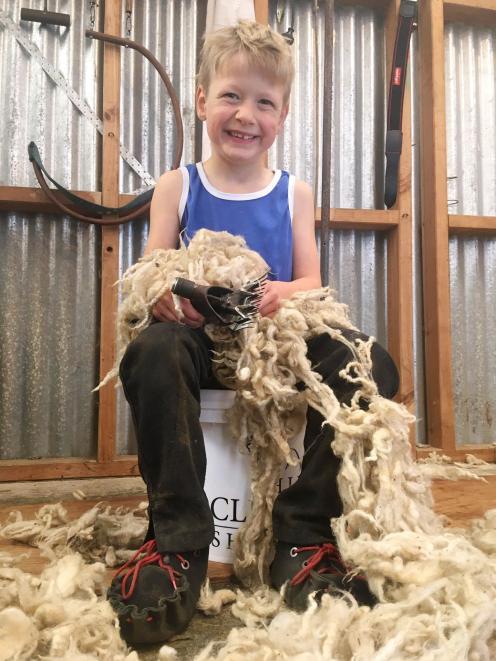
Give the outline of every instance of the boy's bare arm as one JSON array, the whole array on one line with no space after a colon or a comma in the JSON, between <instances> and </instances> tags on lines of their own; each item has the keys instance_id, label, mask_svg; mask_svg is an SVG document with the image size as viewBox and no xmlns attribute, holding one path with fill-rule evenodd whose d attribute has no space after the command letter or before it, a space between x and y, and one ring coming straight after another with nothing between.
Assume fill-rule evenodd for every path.
<instances>
[{"instance_id":1,"label":"boy's bare arm","mask_svg":"<svg viewBox=\"0 0 496 661\"><path fill-rule=\"evenodd\" d=\"M315 227L313 195L309 186L301 181L296 181L294 195L293 224L293 282L268 281L264 295L260 304L260 313L264 316L272 316L279 307L281 299L288 298L298 291L310 290L321 286L320 262L315 237Z\"/></svg>"},{"instance_id":2,"label":"boy's bare arm","mask_svg":"<svg viewBox=\"0 0 496 661\"><path fill-rule=\"evenodd\" d=\"M293 227L293 283L288 283L294 286L293 294L296 291L321 287L320 262L315 237L315 219L313 194L309 185L302 181L296 181L295 185L294 200Z\"/></svg>"},{"instance_id":3,"label":"boy's bare arm","mask_svg":"<svg viewBox=\"0 0 496 661\"><path fill-rule=\"evenodd\" d=\"M156 249L173 249L177 248L179 236L179 221L178 212L183 183L182 173L178 170L172 170L162 175L157 184L152 199L150 211L150 227L148 239L144 254L148 254ZM155 305L152 311L154 317L160 321L180 321L179 317L174 305L171 292L167 291L164 295ZM181 307L184 315L183 322L194 328L201 326L204 321L203 316L197 312L188 299L181 299Z\"/></svg>"},{"instance_id":4,"label":"boy's bare arm","mask_svg":"<svg viewBox=\"0 0 496 661\"><path fill-rule=\"evenodd\" d=\"M179 223L178 212L182 188L182 175L180 170L173 170L163 174L158 181L152 198L150 210L150 226L148 239L144 254L148 254L155 249L166 249L177 248L179 235Z\"/></svg>"}]
</instances>

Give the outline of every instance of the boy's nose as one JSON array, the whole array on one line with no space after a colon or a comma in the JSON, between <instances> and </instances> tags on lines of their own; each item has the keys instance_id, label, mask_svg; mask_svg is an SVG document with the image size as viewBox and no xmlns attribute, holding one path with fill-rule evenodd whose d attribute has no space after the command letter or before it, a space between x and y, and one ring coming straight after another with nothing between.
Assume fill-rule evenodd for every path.
<instances>
[{"instance_id":1,"label":"boy's nose","mask_svg":"<svg viewBox=\"0 0 496 661\"><path fill-rule=\"evenodd\" d=\"M254 113L253 108L251 103L246 101L238 106L236 114L236 118L240 121L244 123L252 123L254 120Z\"/></svg>"}]
</instances>

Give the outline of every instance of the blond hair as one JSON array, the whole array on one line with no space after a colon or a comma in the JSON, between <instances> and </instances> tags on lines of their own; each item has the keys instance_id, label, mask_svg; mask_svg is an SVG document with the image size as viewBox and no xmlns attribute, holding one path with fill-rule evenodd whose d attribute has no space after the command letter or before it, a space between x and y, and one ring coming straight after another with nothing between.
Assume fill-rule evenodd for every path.
<instances>
[{"instance_id":1,"label":"blond hair","mask_svg":"<svg viewBox=\"0 0 496 661\"><path fill-rule=\"evenodd\" d=\"M269 77L285 86L284 101L288 101L294 74L294 68L291 50L289 45L283 37L268 26L250 21L244 20L233 26L225 27L205 35L202 49L200 66L196 82L207 92L213 75L217 74L232 57L238 54L243 55L248 66L256 68L262 71Z\"/></svg>"}]
</instances>

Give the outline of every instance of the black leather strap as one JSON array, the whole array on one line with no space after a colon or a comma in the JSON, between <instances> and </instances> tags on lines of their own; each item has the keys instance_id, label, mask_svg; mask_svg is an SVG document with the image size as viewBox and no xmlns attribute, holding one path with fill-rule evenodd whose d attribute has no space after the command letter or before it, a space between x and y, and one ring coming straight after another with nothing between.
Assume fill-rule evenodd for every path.
<instances>
[{"instance_id":1,"label":"black leather strap","mask_svg":"<svg viewBox=\"0 0 496 661\"><path fill-rule=\"evenodd\" d=\"M403 105L410 39L417 17L417 2L410 0L402 0L400 7L393 58L389 90L387 120L386 147L385 202L386 208L391 208L396 200L399 163L402 147L402 121Z\"/></svg>"},{"instance_id":2,"label":"black leather strap","mask_svg":"<svg viewBox=\"0 0 496 661\"><path fill-rule=\"evenodd\" d=\"M124 206L114 208L101 205L91 202L74 194L65 188L51 177L42 163L38 148L34 142L29 142L28 149L29 160L38 166L48 180L63 194L69 204L74 205L78 209L85 213L92 215L126 215L150 201L152 197L154 188L151 189L141 194Z\"/></svg>"}]
</instances>

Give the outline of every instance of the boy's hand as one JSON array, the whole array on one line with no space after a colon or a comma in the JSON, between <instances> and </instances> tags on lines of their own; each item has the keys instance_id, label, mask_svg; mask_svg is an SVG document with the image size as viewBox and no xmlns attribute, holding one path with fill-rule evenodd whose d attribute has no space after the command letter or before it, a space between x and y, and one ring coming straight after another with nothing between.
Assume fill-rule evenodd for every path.
<instances>
[{"instance_id":1,"label":"boy's hand","mask_svg":"<svg viewBox=\"0 0 496 661\"><path fill-rule=\"evenodd\" d=\"M267 280L264 289L264 293L259 305L259 311L261 316L273 317L279 309L283 295L284 283Z\"/></svg>"},{"instance_id":2,"label":"boy's hand","mask_svg":"<svg viewBox=\"0 0 496 661\"><path fill-rule=\"evenodd\" d=\"M152 310L153 316L160 321L171 321L185 324L193 328L200 328L204 323L205 319L193 306L189 300L184 298L180 298L182 311L184 315L184 319L180 319L174 306L172 294L169 289L156 303Z\"/></svg>"}]
</instances>

